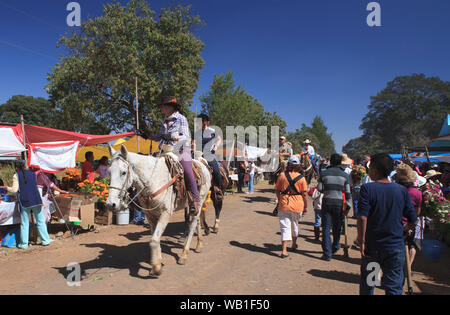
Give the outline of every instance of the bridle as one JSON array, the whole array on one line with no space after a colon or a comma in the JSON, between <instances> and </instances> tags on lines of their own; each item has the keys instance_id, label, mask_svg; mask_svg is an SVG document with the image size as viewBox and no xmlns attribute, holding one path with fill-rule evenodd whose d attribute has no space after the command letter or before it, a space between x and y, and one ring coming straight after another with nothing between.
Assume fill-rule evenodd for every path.
<instances>
[{"instance_id":1,"label":"bridle","mask_svg":"<svg viewBox=\"0 0 450 315\"><path fill-rule=\"evenodd\" d=\"M149 189L142 183L142 179L141 181L143 188L132 198L130 198L130 194L124 190L130 178L130 175L133 169L130 163L120 155L112 159L111 164L115 160L119 159L127 165L127 176L121 188L115 187L110 185L109 188L110 189L120 190L118 198L119 197L121 204L119 205L125 205L126 209L132 203L137 207L145 211L151 211L159 208L163 201L167 198L168 188L174 184L180 176L180 174L175 175L171 180L158 190L150 195L148 199L153 200L163 192L166 191L165 195L162 202L158 203L154 208L148 209L141 207L134 201L145 189ZM153 177L153 173L155 172L157 164L156 164L153 169L151 177ZM131 201L126 204L123 201L128 198Z\"/></svg>"}]
</instances>

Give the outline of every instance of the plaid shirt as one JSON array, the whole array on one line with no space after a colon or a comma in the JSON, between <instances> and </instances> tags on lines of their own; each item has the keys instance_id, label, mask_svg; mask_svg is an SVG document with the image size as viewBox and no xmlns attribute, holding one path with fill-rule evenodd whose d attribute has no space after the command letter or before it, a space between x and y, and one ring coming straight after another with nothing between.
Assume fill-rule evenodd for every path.
<instances>
[{"instance_id":1,"label":"plaid shirt","mask_svg":"<svg viewBox=\"0 0 450 315\"><path fill-rule=\"evenodd\" d=\"M170 116L165 118L162 125L161 134L155 136L154 139L160 142L159 146L165 145L178 146L190 147L190 134L188 122L185 116L182 115L178 112L176 112ZM169 141L162 139L162 135L166 135L170 135L171 139L178 138L178 142L171 140Z\"/></svg>"}]
</instances>

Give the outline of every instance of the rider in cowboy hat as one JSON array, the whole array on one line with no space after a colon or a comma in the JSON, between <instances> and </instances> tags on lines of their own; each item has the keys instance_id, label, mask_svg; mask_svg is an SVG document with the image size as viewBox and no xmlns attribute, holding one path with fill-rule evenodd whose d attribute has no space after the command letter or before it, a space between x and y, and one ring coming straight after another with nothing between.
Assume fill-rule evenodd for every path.
<instances>
[{"instance_id":1,"label":"rider in cowboy hat","mask_svg":"<svg viewBox=\"0 0 450 315\"><path fill-rule=\"evenodd\" d=\"M304 142L305 146L302 149L303 152L308 153L311 157L315 155L315 151L313 146L311 144L311 140L307 139Z\"/></svg>"},{"instance_id":2,"label":"rider in cowboy hat","mask_svg":"<svg viewBox=\"0 0 450 315\"><path fill-rule=\"evenodd\" d=\"M191 139L188 122L185 116L182 115L182 107L174 96L164 96L158 106L165 117L162 124L161 134L149 137L139 130L135 133L147 139L151 139L156 141L160 141L160 148L163 146L169 146L174 148L173 152L177 155L184 170L184 175L187 185L193 196L194 202L190 207L191 213L197 215L200 209L199 206L199 195L197 186L192 167L191 144Z\"/></svg>"}]
</instances>

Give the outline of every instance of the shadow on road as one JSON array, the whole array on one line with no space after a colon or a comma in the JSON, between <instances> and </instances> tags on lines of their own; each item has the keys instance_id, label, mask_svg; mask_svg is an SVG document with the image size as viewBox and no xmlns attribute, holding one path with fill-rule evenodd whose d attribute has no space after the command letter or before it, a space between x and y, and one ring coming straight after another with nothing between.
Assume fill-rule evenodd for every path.
<instances>
[{"instance_id":1,"label":"shadow on road","mask_svg":"<svg viewBox=\"0 0 450 315\"><path fill-rule=\"evenodd\" d=\"M271 188L267 189L268 188L258 189L259 188L255 189L256 192L261 193L275 193L275 190L273 189L269 189Z\"/></svg>"},{"instance_id":2,"label":"shadow on road","mask_svg":"<svg viewBox=\"0 0 450 315\"><path fill-rule=\"evenodd\" d=\"M269 216L275 217L273 214L273 212L259 211L253 211L256 213Z\"/></svg>"},{"instance_id":3,"label":"shadow on road","mask_svg":"<svg viewBox=\"0 0 450 315\"><path fill-rule=\"evenodd\" d=\"M281 254L282 247L281 249L281 245L268 244L264 244L264 247L260 247L252 244L246 243L241 243L237 241L230 241L230 245L234 246L254 252L257 252L266 254L272 256L279 257L279 254L274 253L276 252L280 252Z\"/></svg>"},{"instance_id":4,"label":"shadow on road","mask_svg":"<svg viewBox=\"0 0 450 315\"><path fill-rule=\"evenodd\" d=\"M142 279L156 279L150 275L151 268L149 264L150 260L150 249L149 242L151 238L149 229L138 232L130 233L120 235L131 241L136 241L134 243L123 246L118 246L111 244L96 243L88 244L80 244L88 248L100 248L102 249L97 259L86 262L80 263L80 267L82 272L82 280L87 280L93 277L102 269L129 269L129 276ZM163 239L160 244L162 253L172 256L176 261L179 255L172 250L175 249L180 249L184 246L182 244ZM163 237L172 237L182 234L184 229L184 222L169 223ZM67 271L67 266L52 268L58 270L61 275L67 278L71 271ZM147 270L149 275L147 276L142 276L138 273L142 269ZM146 240L143 243L142 239Z\"/></svg>"},{"instance_id":5,"label":"shadow on road","mask_svg":"<svg viewBox=\"0 0 450 315\"><path fill-rule=\"evenodd\" d=\"M450 287L441 285L427 283L416 281L414 281L422 293L415 293L418 295L450 295Z\"/></svg>"},{"instance_id":6,"label":"shadow on road","mask_svg":"<svg viewBox=\"0 0 450 315\"><path fill-rule=\"evenodd\" d=\"M359 274L355 274L337 271L336 270L332 271L324 270L312 269L307 272L307 273L315 277L318 277L323 278L329 280L334 280L347 283L358 284L360 283L360 276Z\"/></svg>"},{"instance_id":7,"label":"shadow on road","mask_svg":"<svg viewBox=\"0 0 450 315\"><path fill-rule=\"evenodd\" d=\"M274 199L272 198L264 197L260 196L248 197L250 196L245 196L245 200L243 200L244 202L251 203L256 202L269 203Z\"/></svg>"}]
</instances>

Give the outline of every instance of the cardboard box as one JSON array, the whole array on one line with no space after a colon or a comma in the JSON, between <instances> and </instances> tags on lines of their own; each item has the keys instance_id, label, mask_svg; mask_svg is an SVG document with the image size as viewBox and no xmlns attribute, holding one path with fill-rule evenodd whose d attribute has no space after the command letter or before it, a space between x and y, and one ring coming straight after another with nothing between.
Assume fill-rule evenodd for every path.
<instances>
[{"instance_id":1,"label":"cardboard box","mask_svg":"<svg viewBox=\"0 0 450 315\"><path fill-rule=\"evenodd\" d=\"M91 194L72 194L68 195L64 195L56 196L55 199L62 213L56 212L57 217L61 218L70 222L82 222L82 226L87 228L91 225L94 225L95 209L95 203L98 199L97 195Z\"/></svg>"},{"instance_id":2,"label":"cardboard box","mask_svg":"<svg viewBox=\"0 0 450 315\"><path fill-rule=\"evenodd\" d=\"M95 224L95 207L94 203L93 203L86 205L82 205L80 208L80 215L81 223L82 228L87 229Z\"/></svg>"}]
</instances>

